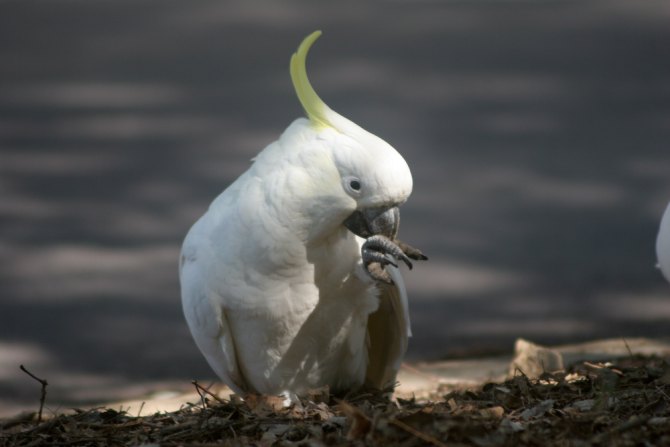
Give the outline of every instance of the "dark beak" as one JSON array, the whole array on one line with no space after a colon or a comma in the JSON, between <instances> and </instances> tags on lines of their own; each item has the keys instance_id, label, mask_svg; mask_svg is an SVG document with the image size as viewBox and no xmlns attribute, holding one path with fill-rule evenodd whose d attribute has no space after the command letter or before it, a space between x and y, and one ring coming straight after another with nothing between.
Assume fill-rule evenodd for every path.
<instances>
[{"instance_id":1,"label":"dark beak","mask_svg":"<svg viewBox=\"0 0 670 447\"><path fill-rule=\"evenodd\" d=\"M400 220L398 207L395 206L390 208L372 208L354 211L344 222L344 225L355 234L366 239L374 235L383 235L392 240L396 239L398 232Z\"/></svg>"}]
</instances>

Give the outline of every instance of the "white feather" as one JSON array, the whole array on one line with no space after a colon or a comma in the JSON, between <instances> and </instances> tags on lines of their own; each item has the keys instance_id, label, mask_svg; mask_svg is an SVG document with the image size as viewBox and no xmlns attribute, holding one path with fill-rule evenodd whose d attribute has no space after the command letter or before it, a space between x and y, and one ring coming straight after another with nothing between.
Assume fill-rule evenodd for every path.
<instances>
[{"instance_id":1,"label":"white feather","mask_svg":"<svg viewBox=\"0 0 670 447\"><path fill-rule=\"evenodd\" d=\"M665 211L661 221L656 243L656 249L658 264L666 279L670 282L670 202Z\"/></svg>"}]
</instances>

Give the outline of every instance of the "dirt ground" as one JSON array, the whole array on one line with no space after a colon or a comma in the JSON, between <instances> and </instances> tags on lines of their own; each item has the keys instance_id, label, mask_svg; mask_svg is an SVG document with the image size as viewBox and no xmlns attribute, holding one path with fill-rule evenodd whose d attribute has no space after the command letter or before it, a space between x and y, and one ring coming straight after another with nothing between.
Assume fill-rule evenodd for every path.
<instances>
[{"instance_id":1,"label":"dirt ground","mask_svg":"<svg viewBox=\"0 0 670 447\"><path fill-rule=\"evenodd\" d=\"M670 366L668 358L630 356L603 362L582 362L560 372L543 374L532 380L521 371L504 382L489 383L475 389L435 389L431 400L398 399L393 402L376 391L345 396L330 396L327 389L316 390L300 403L287 406L282 397L250 396L243 400L236 396L222 398L195 383L202 400L185 406L179 411L140 417L110 408L79 410L63 415L50 415L42 420L33 412L0 421L0 446L7 447L42 445L138 445L147 444L167 446L244 445L280 446L285 445L396 445L475 446L480 447L530 445L555 446L607 445L611 446L670 445Z\"/></svg>"}]
</instances>

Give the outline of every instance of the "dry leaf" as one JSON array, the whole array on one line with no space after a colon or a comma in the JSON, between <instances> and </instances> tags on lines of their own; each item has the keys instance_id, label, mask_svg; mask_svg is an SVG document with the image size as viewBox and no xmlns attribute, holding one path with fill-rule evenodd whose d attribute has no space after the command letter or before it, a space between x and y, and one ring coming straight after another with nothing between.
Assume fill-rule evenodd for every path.
<instances>
[{"instance_id":1,"label":"dry leaf","mask_svg":"<svg viewBox=\"0 0 670 447\"><path fill-rule=\"evenodd\" d=\"M484 408L480 410L480 414L484 417L499 419L502 418L505 412L502 406L496 406L492 407Z\"/></svg>"}]
</instances>

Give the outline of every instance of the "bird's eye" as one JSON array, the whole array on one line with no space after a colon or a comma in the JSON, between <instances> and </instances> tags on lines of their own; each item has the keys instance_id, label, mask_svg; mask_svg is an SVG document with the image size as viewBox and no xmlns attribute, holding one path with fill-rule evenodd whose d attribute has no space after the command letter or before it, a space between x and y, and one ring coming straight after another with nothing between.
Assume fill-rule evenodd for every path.
<instances>
[{"instance_id":1,"label":"bird's eye","mask_svg":"<svg viewBox=\"0 0 670 447\"><path fill-rule=\"evenodd\" d=\"M363 186L361 180L357 177L352 176L348 176L343 178L343 186L346 191L349 195L356 196L360 195Z\"/></svg>"}]
</instances>

